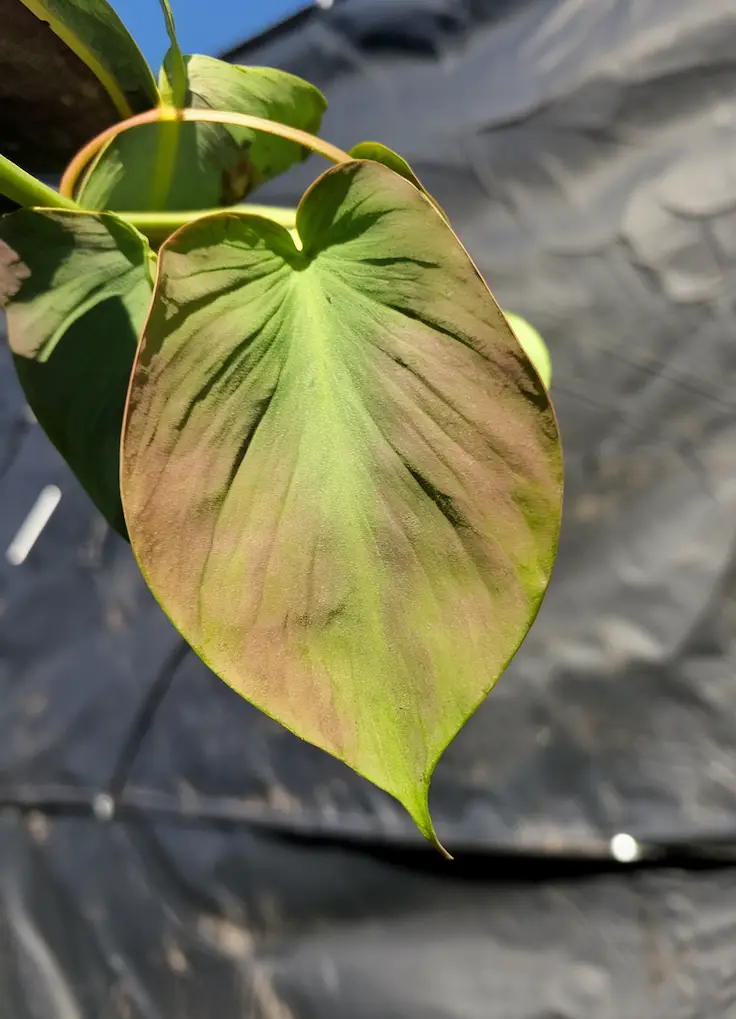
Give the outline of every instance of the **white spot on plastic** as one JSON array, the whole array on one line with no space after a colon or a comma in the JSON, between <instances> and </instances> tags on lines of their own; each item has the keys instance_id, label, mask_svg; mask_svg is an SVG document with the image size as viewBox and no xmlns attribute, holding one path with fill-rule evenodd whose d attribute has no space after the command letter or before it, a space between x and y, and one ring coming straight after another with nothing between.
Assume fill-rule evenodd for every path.
<instances>
[{"instance_id":1,"label":"white spot on plastic","mask_svg":"<svg viewBox=\"0 0 736 1019\"><path fill-rule=\"evenodd\" d=\"M109 821L113 819L115 812L115 804L113 799L109 794L101 793L94 797L92 804L93 813L99 821Z\"/></svg>"},{"instance_id":2,"label":"white spot on plastic","mask_svg":"<svg viewBox=\"0 0 736 1019\"><path fill-rule=\"evenodd\" d=\"M326 10L332 7L334 3L334 0L315 0L316 6Z\"/></svg>"},{"instance_id":3,"label":"white spot on plastic","mask_svg":"<svg viewBox=\"0 0 736 1019\"><path fill-rule=\"evenodd\" d=\"M26 518L6 551L6 560L13 565L19 565L24 562L53 514L61 499L61 491L56 485L49 485L43 488Z\"/></svg>"},{"instance_id":4,"label":"white spot on plastic","mask_svg":"<svg viewBox=\"0 0 736 1019\"><path fill-rule=\"evenodd\" d=\"M612 837L610 844L610 849L612 857L619 863L630 863L634 862L640 858L641 852L639 844L631 835L624 833L619 833Z\"/></svg>"}]
</instances>

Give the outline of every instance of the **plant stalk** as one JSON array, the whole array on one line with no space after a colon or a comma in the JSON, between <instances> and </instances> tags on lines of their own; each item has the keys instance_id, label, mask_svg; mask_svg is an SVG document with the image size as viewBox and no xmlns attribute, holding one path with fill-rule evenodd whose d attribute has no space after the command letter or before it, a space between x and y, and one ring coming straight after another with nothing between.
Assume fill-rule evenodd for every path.
<instances>
[{"instance_id":1,"label":"plant stalk","mask_svg":"<svg viewBox=\"0 0 736 1019\"><path fill-rule=\"evenodd\" d=\"M180 212L111 212L132 225L154 242L161 242L176 230L197 218L229 210L266 217L292 231L295 227L296 209L253 204L244 204L235 206ZM42 182L0 153L0 193L23 207L53 208L93 214L93 210L85 210L75 202Z\"/></svg>"},{"instance_id":2,"label":"plant stalk","mask_svg":"<svg viewBox=\"0 0 736 1019\"><path fill-rule=\"evenodd\" d=\"M206 122L231 125L255 129L293 141L321 155L333 163L347 162L351 160L350 155L337 147L305 131L252 115L205 109L184 108L178 109L162 106L129 118L111 126L83 147L69 164L62 178L60 192L72 199L77 182L86 167L102 147L122 132L143 124L167 121Z\"/></svg>"},{"instance_id":3,"label":"plant stalk","mask_svg":"<svg viewBox=\"0 0 736 1019\"><path fill-rule=\"evenodd\" d=\"M79 211L79 206L70 198L62 195L23 169L6 157L0 154L0 193L15 202L22 206L70 209Z\"/></svg>"},{"instance_id":4,"label":"plant stalk","mask_svg":"<svg viewBox=\"0 0 736 1019\"><path fill-rule=\"evenodd\" d=\"M296 209L252 204L244 204L200 210L181 212L118 212L114 213L140 231L154 244L161 243L178 229L201 217L225 212L244 213L260 216L271 220L290 230L295 229L296 217Z\"/></svg>"}]
</instances>

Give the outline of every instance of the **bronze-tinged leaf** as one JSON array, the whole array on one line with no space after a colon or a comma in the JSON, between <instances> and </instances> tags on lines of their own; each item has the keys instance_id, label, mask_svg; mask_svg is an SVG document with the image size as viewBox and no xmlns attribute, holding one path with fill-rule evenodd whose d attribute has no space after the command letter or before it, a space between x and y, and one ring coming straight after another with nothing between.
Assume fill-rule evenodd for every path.
<instances>
[{"instance_id":1,"label":"bronze-tinged leaf","mask_svg":"<svg viewBox=\"0 0 736 1019\"><path fill-rule=\"evenodd\" d=\"M163 246L154 297L135 365L124 428L121 476L124 509L132 545L149 585L174 623L203 659L235 690L305 739L328 751L401 801L426 835L434 839L427 798L430 777L442 752L493 686L520 644L539 609L555 556L561 505L561 451L549 396L461 244L429 200L410 182L376 162L354 161L327 171L303 197L296 220L303 248L299 251L286 230L264 219L232 212L207 217L178 232Z\"/></svg>"},{"instance_id":2,"label":"bronze-tinged leaf","mask_svg":"<svg viewBox=\"0 0 736 1019\"><path fill-rule=\"evenodd\" d=\"M24 280L30 276L30 269L20 258L17 252L7 245L4 240L0 240L0 306L3 306L6 302L17 294Z\"/></svg>"}]
</instances>

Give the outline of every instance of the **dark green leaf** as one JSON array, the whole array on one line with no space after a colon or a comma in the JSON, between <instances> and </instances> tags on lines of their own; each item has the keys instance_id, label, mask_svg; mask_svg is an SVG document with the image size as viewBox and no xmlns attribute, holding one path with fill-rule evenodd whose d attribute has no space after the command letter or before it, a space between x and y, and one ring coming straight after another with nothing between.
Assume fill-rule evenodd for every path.
<instances>
[{"instance_id":1,"label":"dark green leaf","mask_svg":"<svg viewBox=\"0 0 736 1019\"><path fill-rule=\"evenodd\" d=\"M173 210L194 210L233 204L244 199L254 189L306 157L308 151L294 142L247 129L213 124L147 124L121 135L106 149L87 178L79 196L85 206L129 211L162 208ZM314 133L318 131L326 104L320 92L310 84L290 74L275 69L238 67L206 56L185 57L188 79L187 105L260 116ZM166 164L163 194L160 167Z\"/></svg>"},{"instance_id":2,"label":"dark green leaf","mask_svg":"<svg viewBox=\"0 0 736 1019\"><path fill-rule=\"evenodd\" d=\"M176 234L162 247L160 274L133 376L124 430L121 478L125 513L133 547L147 581L174 623L206 662L234 689L305 739L333 754L403 802L425 835L434 838L427 803L428 782L441 753L495 683L529 628L545 591L555 554L561 503L561 457L555 418L546 392L456 236L422 193L400 176L375 162L350 162L324 173L301 201L296 224L304 247L298 251L286 230L266 220L235 212L207 216Z\"/></svg>"},{"instance_id":3,"label":"dark green leaf","mask_svg":"<svg viewBox=\"0 0 736 1019\"><path fill-rule=\"evenodd\" d=\"M152 289L150 252L143 236L113 215L23 210L0 219L0 304L5 303L9 340L21 384L39 422L112 526L125 535L119 492L119 447L124 404L137 341L146 315Z\"/></svg>"},{"instance_id":4,"label":"dark green leaf","mask_svg":"<svg viewBox=\"0 0 736 1019\"><path fill-rule=\"evenodd\" d=\"M104 0L14 0L20 2L40 20L48 23L53 32L90 68L112 99L121 118L157 105L158 93L151 71L132 37L109 3Z\"/></svg>"},{"instance_id":5,"label":"dark green leaf","mask_svg":"<svg viewBox=\"0 0 736 1019\"><path fill-rule=\"evenodd\" d=\"M61 173L77 149L120 118L114 104L92 72L54 33L45 22L40 21L18 0L0 0L0 138L3 152L32 173L43 176Z\"/></svg>"}]
</instances>

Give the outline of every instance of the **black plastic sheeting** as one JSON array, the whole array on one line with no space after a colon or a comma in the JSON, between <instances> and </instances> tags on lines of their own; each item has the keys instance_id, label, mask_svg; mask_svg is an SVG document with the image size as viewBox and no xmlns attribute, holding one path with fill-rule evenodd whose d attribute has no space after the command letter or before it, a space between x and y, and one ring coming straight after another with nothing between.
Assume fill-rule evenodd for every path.
<instances>
[{"instance_id":1,"label":"black plastic sheeting","mask_svg":"<svg viewBox=\"0 0 736 1019\"><path fill-rule=\"evenodd\" d=\"M152 601L124 543L109 532L27 413L5 348L0 351L0 550L7 549L42 489L53 484L61 490L60 504L24 564L0 566L0 1019L177 1019L210 1014L236 1019L722 1019L736 1015L736 868L686 868L688 858L736 848L736 7L731 0L338 0L231 54L234 59L292 69L324 88L330 103L323 134L343 147L373 137L399 150L442 204L504 307L527 316L551 344L554 394L566 451L566 512L558 567L541 614L508 673L441 762L433 787L432 809L441 839L461 858L455 865L437 861L394 802L238 699L189 652ZM622 831L639 839L648 866L623 872L606 865L611 836ZM259 199L293 203L320 166L316 159L259 193ZM575 866L540 862L543 856L577 859Z\"/></svg>"}]
</instances>

